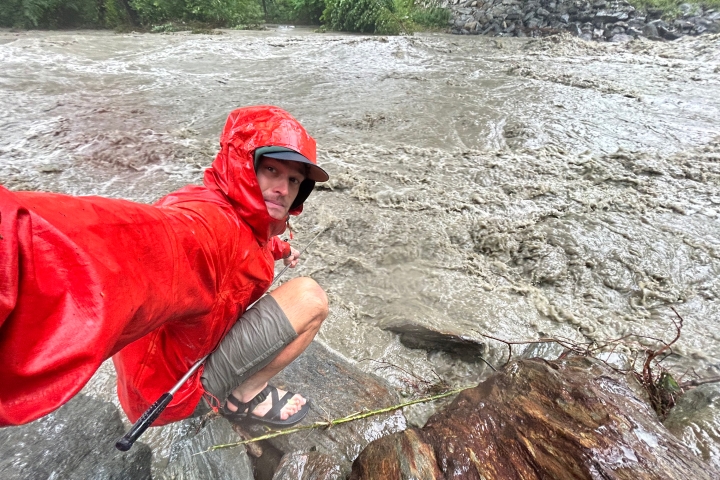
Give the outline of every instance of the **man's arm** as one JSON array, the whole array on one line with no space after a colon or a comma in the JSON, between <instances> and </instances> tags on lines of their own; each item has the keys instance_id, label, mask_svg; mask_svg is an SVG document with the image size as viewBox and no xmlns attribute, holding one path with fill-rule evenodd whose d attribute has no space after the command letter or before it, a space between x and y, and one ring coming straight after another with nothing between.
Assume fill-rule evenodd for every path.
<instances>
[{"instance_id":1,"label":"man's arm","mask_svg":"<svg viewBox=\"0 0 720 480\"><path fill-rule=\"evenodd\" d=\"M148 206L120 200L25 192L14 193L0 187L0 354L0 376L5 384L0 391L0 426L27 423L58 408L82 388L103 361L128 344L166 322L206 314L215 303L218 285L217 270L219 247L204 216Z\"/></svg>"}]
</instances>

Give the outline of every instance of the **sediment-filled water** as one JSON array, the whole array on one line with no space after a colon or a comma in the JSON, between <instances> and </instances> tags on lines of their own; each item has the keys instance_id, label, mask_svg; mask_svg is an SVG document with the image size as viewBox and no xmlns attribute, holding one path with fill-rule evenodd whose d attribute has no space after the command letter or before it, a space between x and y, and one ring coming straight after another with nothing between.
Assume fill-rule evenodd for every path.
<instances>
[{"instance_id":1,"label":"sediment-filled water","mask_svg":"<svg viewBox=\"0 0 720 480\"><path fill-rule=\"evenodd\" d=\"M148 203L188 183L201 183L203 169L212 162L226 115L237 106L275 104L293 113L317 139L321 163L333 178L310 198L303 214L294 221L298 248L324 228L300 267L286 276L311 275L330 293L331 313L319 335L326 344L402 389L411 388L414 375L455 385L472 384L488 373L483 363L468 363L441 352L406 348L385 326L410 320L487 343L486 361L500 366L507 357L507 347L482 335L512 340L562 336L576 342L599 342L634 334L670 340L676 335L674 307L684 320L681 337L667 362L679 371L710 377L720 371L720 279L720 35L665 42L638 41L627 44L595 44L571 38L503 39L426 34L409 37L375 37L314 33L308 30L283 28L258 32L225 31L220 35L118 34L92 31L0 33L0 183L9 188L111 196ZM107 363L85 391L113 399L114 371ZM179 435L183 425L156 430L147 437L162 458L169 431Z\"/></svg>"}]
</instances>

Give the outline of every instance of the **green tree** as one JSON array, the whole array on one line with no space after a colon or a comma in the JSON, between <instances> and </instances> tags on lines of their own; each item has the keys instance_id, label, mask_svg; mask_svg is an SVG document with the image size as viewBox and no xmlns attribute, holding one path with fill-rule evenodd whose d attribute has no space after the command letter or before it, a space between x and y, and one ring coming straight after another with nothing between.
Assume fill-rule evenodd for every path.
<instances>
[{"instance_id":1,"label":"green tree","mask_svg":"<svg viewBox=\"0 0 720 480\"><path fill-rule=\"evenodd\" d=\"M403 15L396 7L403 2L397 0L326 0L326 7L322 18L329 28L335 30L367 33L396 34L406 30L402 24L402 19L397 15Z\"/></svg>"},{"instance_id":2,"label":"green tree","mask_svg":"<svg viewBox=\"0 0 720 480\"><path fill-rule=\"evenodd\" d=\"M430 27L437 26L444 27L449 15L448 10L433 7L438 0L422 0L422 6L415 5L415 0L0 0L0 27L39 28L107 27L120 28L141 25L174 28L170 22L200 23L216 27L259 24L263 21L294 22L313 24L325 22L330 29L345 31L386 34L410 33L419 25Z\"/></svg>"},{"instance_id":3,"label":"green tree","mask_svg":"<svg viewBox=\"0 0 720 480\"><path fill-rule=\"evenodd\" d=\"M302 23L313 24L320 24L322 15L326 7L326 3L325 0L288 0L294 19Z\"/></svg>"},{"instance_id":4,"label":"green tree","mask_svg":"<svg viewBox=\"0 0 720 480\"><path fill-rule=\"evenodd\" d=\"M449 11L443 8L439 8L437 0L427 0L421 5L417 5L414 0L325 0L326 7L322 18L329 28L342 31L385 34L410 34L420 26L427 27L442 28L446 27L449 16Z\"/></svg>"},{"instance_id":5,"label":"green tree","mask_svg":"<svg viewBox=\"0 0 720 480\"><path fill-rule=\"evenodd\" d=\"M99 24L97 0L4 0L0 6L0 26L9 27L34 28L65 28L83 26L95 26Z\"/></svg>"},{"instance_id":6,"label":"green tree","mask_svg":"<svg viewBox=\"0 0 720 480\"><path fill-rule=\"evenodd\" d=\"M131 7L137 11L142 24L150 25L173 21L204 22L216 26L234 26L239 24L258 23L263 18L259 2L255 0L131 0Z\"/></svg>"}]
</instances>

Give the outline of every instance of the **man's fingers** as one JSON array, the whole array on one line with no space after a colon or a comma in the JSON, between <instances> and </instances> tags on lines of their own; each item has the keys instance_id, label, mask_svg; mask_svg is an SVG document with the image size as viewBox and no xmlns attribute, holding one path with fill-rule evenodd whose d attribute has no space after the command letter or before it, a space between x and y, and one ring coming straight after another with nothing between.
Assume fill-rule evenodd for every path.
<instances>
[{"instance_id":1,"label":"man's fingers","mask_svg":"<svg viewBox=\"0 0 720 480\"><path fill-rule=\"evenodd\" d=\"M284 259L284 264L290 266L290 268L295 268L297 265L299 261L300 256L300 252L294 248L291 247L291 252L289 256Z\"/></svg>"}]
</instances>

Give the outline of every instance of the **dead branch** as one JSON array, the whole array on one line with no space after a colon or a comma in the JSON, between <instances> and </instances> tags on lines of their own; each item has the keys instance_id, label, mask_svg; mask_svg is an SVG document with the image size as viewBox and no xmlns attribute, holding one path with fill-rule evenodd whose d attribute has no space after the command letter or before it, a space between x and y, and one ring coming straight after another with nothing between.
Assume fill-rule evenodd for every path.
<instances>
[{"instance_id":1,"label":"dead branch","mask_svg":"<svg viewBox=\"0 0 720 480\"><path fill-rule=\"evenodd\" d=\"M560 360L571 354L593 357L602 362L615 371L622 374L634 374L648 393L652 406L662 419L674 405L678 395L682 394L683 389L706 383L720 382L720 377L696 380L678 384L667 369L663 367L663 361L673 354L673 346L680 338L684 320L674 308L670 306L677 319L670 317L676 332L674 338L669 342L662 339L646 335L632 333L599 343L594 341L590 342L580 343L566 337L543 338L531 340L510 341L479 332L475 332L482 336L505 344L508 348L508 358L504 365L508 365L513 356L513 345L527 345L539 343L556 343L565 349L558 358ZM622 369L610 364L597 355L610 349L610 355L622 344L633 346L634 355L632 359L632 363L628 369ZM654 348L643 347L639 340L644 340L655 342L658 346ZM638 360L643 356L641 368L638 368ZM659 369L659 373L655 373L655 369Z\"/></svg>"},{"instance_id":2,"label":"dead branch","mask_svg":"<svg viewBox=\"0 0 720 480\"><path fill-rule=\"evenodd\" d=\"M686 389L699 386L701 385L720 382L720 376L714 377L703 379L695 380L684 382L679 384L682 389Z\"/></svg>"},{"instance_id":3,"label":"dead branch","mask_svg":"<svg viewBox=\"0 0 720 480\"><path fill-rule=\"evenodd\" d=\"M479 332L475 332L484 337L498 341L507 345L509 350L508 358L504 365L505 366L511 361L513 353L512 350L512 345L521 345L545 343L554 343L558 344L564 348L575 351L584 352L578 346L567 340L562 340L558 338L543 338L535 340L509 341Z\"/></svg>"}]
</instances>

